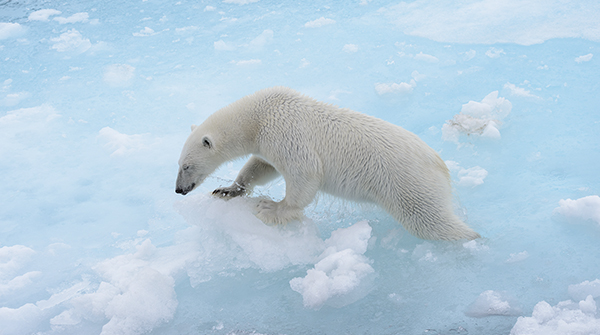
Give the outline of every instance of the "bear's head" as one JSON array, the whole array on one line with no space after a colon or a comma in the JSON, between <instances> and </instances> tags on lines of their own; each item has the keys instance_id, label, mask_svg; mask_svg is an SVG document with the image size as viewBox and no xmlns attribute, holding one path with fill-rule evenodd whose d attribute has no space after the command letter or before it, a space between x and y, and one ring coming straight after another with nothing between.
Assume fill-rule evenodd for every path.
<instances>
[{"instance_id":1,"label":"bear's head","mask_svg":"<svg viewBox=\"0 0 600 335\"><path fill-rule=\"evenodd\" d=\"M176 184L176 193L184 195L190 192L202 183L206 177L216 170L222 162L222 159L215 149L213 138L209 133L205 131L202 126L199 127L192 125L192 133L185 142L179 161L179 169Z\"/></svg>"}]
</instances>

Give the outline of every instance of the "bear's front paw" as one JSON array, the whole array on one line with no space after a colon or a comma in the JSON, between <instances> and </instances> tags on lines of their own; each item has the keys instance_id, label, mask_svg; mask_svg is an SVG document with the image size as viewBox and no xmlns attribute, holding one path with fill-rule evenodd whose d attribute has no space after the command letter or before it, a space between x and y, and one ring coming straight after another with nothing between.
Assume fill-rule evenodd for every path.
<instances>
[{"instance_id":1,"label":"bear's front paw","mask_svg":"<svg viewBox=\"0 0 600 335\"><path fill-rule=\"evenodd\" d=\"M224 187L215 189L212 193L213 196L216 196L222 198L231 198L239 196L244 195L246 191L246 189L238 185L233 185L228 187Z\"/></svg>"},{"instance_id":2,"label":"bear's front paw","mask_svg":"<svg viewBox=\"0 0 600 335\"><path fill-rule=\"evenodd\" d=\"M256 216L262 221L268 224L284 224L294 220L298 220L302 218L303 214L302 210L288 207L284 205L280 202L275 202L271 200L264 199L259 201L257 205L257 212Z\"/></svg>"}]
</instances>

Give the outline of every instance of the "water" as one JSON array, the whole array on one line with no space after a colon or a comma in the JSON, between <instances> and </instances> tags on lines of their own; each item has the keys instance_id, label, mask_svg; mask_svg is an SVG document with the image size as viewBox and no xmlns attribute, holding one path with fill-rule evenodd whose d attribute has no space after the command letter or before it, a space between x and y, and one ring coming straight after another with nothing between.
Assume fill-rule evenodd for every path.
<instances>
[{"instance_id":1,"label":"water","mask_svg":"<svg viewBox=\"0 0 600 335\"><path fill-rule=\"evenodd\" d=\"M600 134L598 42L600 9L596 2L472 2L463 3L420 1L405 3L370 1L281 4L263 0L251 3L142 1L113 3L0 0L0 322L0 334L565 334L600 334L600 273L598 265L600 229ZM214 111L254 91L276 85L286 85L317 99L376 116L415 132L439 153L452 171L457 211L483 238L469 243L424 241L411 236L381 210L324 196L305 210L306 219L283 227L266 227L250 212L254 197L223 202L206 195L216 187L230 184L245 161L228 162L197 190L184 198L174 193L178 156L191 124L199 124ZM256 195L282 198L285 183L280 180L257 190Z\"/></svg>"}]
</instances>

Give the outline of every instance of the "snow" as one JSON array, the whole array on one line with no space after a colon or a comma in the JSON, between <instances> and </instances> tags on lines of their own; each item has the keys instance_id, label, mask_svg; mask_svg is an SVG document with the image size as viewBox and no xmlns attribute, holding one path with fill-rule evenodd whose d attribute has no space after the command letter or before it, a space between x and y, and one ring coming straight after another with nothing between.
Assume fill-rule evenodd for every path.
<instances>
[{"instance_id":1,"label":"snow","mask_svg":"<svg viewBox=\"0 0 600 335\"><path fill-rule=\"evenodd\" d=\"M16 37L20 35L24 32L25 28L18 23L12 23L0 22L0 40L12 38Z\"/></svg>"},{"instance_id":2,"label":"snow","mask_svg":"<svg viewBox=\"0 0 600 335\"><path fill-rule=\"evenodd\" d=\"M559 206L553 210L555 214L561 215L571 221L591 221L600 225L600 196L596 195L591 195L574 200L570 199L562 199L558 202Z\"/></svg>"},{"instance_id":3,"label":"snow","mask_svg":"<svg viewBox=\"0 0 600 335\"><path fill-rule=\"evenodd\" d=\"M476 44L513 43L524 45L533 45L555 38L585 38L596 42L600 41L600 30L592 24L600 13L600 8L595 2L573 3L565 3L559 0L543 1L526 1L512 0L499 3L472 0L463 2L446 1L441 3L431 0L418 0L413 2L402 2L385 9L384 14L388 17L406 34L432 39L439 42ZM552 18L549 23L548 17Z\"/></svg>"},{"instance_id":4,"label":"snow","mask_svg":"<svg viewBox=\"0 0 600 335\"><path fill-rule=\"evenodd\" d=\"M349 301L346 297L353 293L357 292L361 284L368 275L374 273L374 269L370 266L370 260L364 256L368 246L368 242L371 235L371 228L366 221L361 221L348 228L340 228L332 233L330 238L325 241L325 250L319 257L313 269L309 269L306 276L294 278L290 281L291 289L303 295L304 306L316 309L320 308L324 303L333 298L346 298L343 303L338 302L336 306L341 307L356 301L368 293L366 289L362 288L362 292L359 296L355 295Z\"/></svg>"},{"instance_id":5,"label":"snow","mask_svg":"<svg viewBox=\"0 0 600 335\"><path fill-rule=\"evenodd\" d=\"M86 51L91 47L91 43L89 39L83 38L80 32L75 29L72 29L64 33L63 33L58 37L49 39L52 42L54 42L51 48L56 50L59 52L73 52L77 54L82 53Z\"/></svg>"},{"instance_id":6,"label":"snow","mask_svg":"<svg viewBox=\"0 0 600 335\"><path fill-rule=\"evenodd\" d=\"M587 62L591 60L593 56L593 54L591 53L585 55L576 57L575 60L578 63Z\"/></svg>"},{"instance_id":7,"label":"snow","mask_svg":"<svg viewBox=\"0 0 600 335\"><path fill-rule=\"evenodd\" d=\"M473 317L485 317L495 315L504 315L502 316L518 315L522 314L520 308L516 307L517 302L511 297L504 292L497 292L492 290L488 290L481 293L473 303L467 308L466 315Z\"/></svg>"},{"instance_id":8,"label":"snow","mask_svg":"<svg viewBox=\"0 0 600 335\"><path fill-rule=\"evenodd\" d=\"M319 28L328 25L335 24L336 22L335 20L323 17L318 18L318 19L305 23L304 27L309 28Z\"/></svg>"},{"instance_id":9,"label":"snow","mask_svg":"<svg viewBox=\"0 0 600 335\"><path fill-rule=\"evenodd\" d=\"M487 138L498 139L501 137L498 129L501 124L503 119L509 114L512 108L512 104L506 99L498 96L499 91L494 91L487 95L481 102L471 101L463 105L460 113L455 115L452 120L448 120L442 127L442 136L444 140L459 143L459 138L460 134L473 135L479 135Z\"/></svg>"},{"instance_id":10,"label":"snow","mask_svg":"<svg viewBox=\"0 0 600 335\"><path fill-rule=\"evenodd\" d=\"M557 335L568 334L575 335L596 334L600 329L600 318L596 318L596 303L592 296L588 296L585 300L576 303L570 300L562 301L553 306L544 301L540 302L535 306L531 317L520 317L510 333L512 335Z\"/></svg>"},{"instance_id":11,"label":"snow","mask_svg":"<svg viewBox=\"0 0 600 335\"><path fill-rule=\"evenodd\" d=\"M390 2L365 0L344 3L241 1L172 2L152 1L46 3L0 2L0 334L478 334L600 334L600 278L598 267L600 228L600 137L597 88L600 6L594 1L435 1ZM209 196L214 188L231 183L246 160L226 163L191 194L184 197L174 192L180 150L193 124L199 124L215 111L256 90L277 85L289 86L315 99L360 111L401 126L419 136L441 156L450 170L455 213L484 237L473 241L423 241L409 234L380 208L321 195L305 211L304 219L281 226L267 226L254 216L254 204L263 197L279 200L285 196L285 183L281 179L256 189L252 196L225 201Z\"/></svg>"},{"instance_id":12,"label":"snow","mask_svg":"<svg viewBox=\"0 0 600 335\"><path fill-rule=\"evenodd\" d=\"M29 21L48 21L50 16L53 16L62 14L62 12L54 9L41 9L43 10L38 10L31 13L28 18Z\"/></svg>"}]
</instances>

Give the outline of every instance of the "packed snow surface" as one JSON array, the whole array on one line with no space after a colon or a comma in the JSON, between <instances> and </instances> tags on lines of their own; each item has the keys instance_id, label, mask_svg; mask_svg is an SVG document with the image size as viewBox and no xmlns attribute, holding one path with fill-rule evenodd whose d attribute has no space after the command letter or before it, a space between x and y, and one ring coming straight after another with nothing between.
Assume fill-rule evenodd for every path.
<instances>
[{"instance_id":1,"label":"packed snow surface","mask_svg":"<svg viewBox=\"0 0 600 335\"><path fill-rule=\"evenodd\" d=\"M0 0L0 334L545 334L600 335L600 97L598 51L600 6L597 1L381 1L375 0L282 2L261 0L74 2ZM414 132L439 153L449 169L454 188L456 213L484 237L473 241L426 241L413 237L381 209L323 195L307 208L303 220L280 226L265 225L254 216L253 207L262 196L280 200L286 192L283 179L257 189L251 196L225 201L209 196L213 188L230 184L245 161L228 162L185 198L174 193L178 156L192 124L199 124L215 111L248 94L275 85L288 86L314 98L381 118Z\"/></svg>"}]
</instances>

